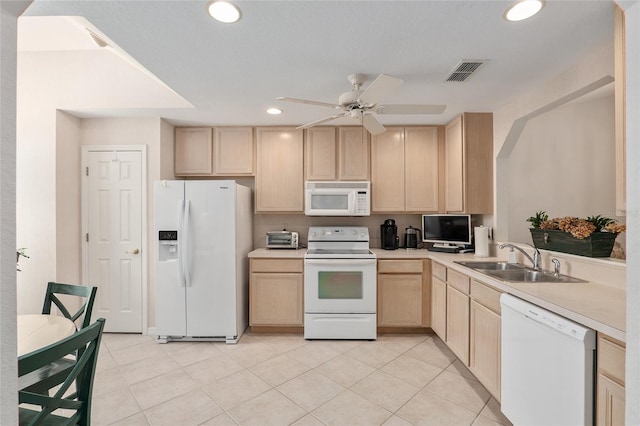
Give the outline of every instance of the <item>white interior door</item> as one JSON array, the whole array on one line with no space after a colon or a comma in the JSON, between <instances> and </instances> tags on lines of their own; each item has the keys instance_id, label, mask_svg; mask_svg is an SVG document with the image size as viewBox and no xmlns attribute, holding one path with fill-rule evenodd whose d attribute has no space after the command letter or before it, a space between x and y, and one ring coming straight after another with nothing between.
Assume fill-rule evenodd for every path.
<instances>
[{"instance_id":1,"label":"white interior door","mask_svg":"<svg viewBox=\"0 0 640 426\"><path fill-rule=\"evenodd\" d=\"M83 276L86 284L98 287L92 318L106 318L105 331L112 332L143 332L143 260L146 255L143 251L143 183L144 179L143 152L134 150L94 151L89 148L83 158L85 184L83 188L84 251L83 256Z\"/></svg>"}]
</instances>

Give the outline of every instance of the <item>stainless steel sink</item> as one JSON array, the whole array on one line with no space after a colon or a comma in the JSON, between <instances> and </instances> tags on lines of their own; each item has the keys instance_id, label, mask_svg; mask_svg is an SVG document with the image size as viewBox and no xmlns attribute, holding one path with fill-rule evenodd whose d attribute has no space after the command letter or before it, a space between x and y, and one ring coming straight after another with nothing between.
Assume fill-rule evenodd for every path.
<instances>
[{"instance_id":1,"label":"stainless steel sink","mask_svg":"<svg viewBox=\"0 0 640 426\"><path fill-rule=\"evenodd\" d=\"M587 282L587 281L565 275L554 275L551 271L535 270L520 264L512 264L501 261L456 261L455 263L471 268L491 277L508 282L545 282L570 283Z\"/></svg>"},{"instance_id":2,"label":"stainless steel sink","mask_svg":"<svg viewBox=\"0 0 640 426\"><path fill-rule=\"evenodd\" d=\"M559 275L557 276L550 272L544 271L540 271L527 268L519 270L505 270L483 271L485 273L504 281L513 282L585 282L587 281L564 275Z\"/></svg>"},{"instance_id":3,"label":"stainless steel sink","mask_svg":"<svg viewBox=\"0 0 640 426\"><path fill-rule=\"evenodd\" d=\"M525 268L525 265L516 264L512 264L507 262L497 261L456 261L454 262L473 269L486 271L501 270L521 270Z\"/></svg>"}]
</instances>

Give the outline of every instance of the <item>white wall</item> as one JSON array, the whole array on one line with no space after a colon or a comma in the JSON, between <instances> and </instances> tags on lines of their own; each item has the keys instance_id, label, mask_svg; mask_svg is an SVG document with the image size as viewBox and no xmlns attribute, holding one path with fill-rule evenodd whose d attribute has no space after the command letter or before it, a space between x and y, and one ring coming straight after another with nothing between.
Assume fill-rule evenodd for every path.
<instances>
[{"instance_id":1,"label":"white wall","mask_svg":"<svg viewBox=\"0 0 640 426\"><path fill-rule=\"evenodd\" d=\"M528 121L516 145L508 158L509 163L508 196L506 201L509 205L508 230L509 240L522 243L532 243L527 218L544 209L551 217L573 216L584 217L600 214L609 217L615 216L615 175L614 98L611 90L606 96L584 101L578 100L545 113Z\"/></svg>"}]
</instances>

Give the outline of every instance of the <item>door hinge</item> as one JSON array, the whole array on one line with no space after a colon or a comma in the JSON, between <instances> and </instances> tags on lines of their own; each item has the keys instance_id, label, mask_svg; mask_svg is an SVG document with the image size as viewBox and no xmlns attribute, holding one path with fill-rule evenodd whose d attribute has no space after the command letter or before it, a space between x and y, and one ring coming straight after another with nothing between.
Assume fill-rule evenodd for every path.
<instances>
[{"instance_id":1,"label":"door hinge","mask_svg":"<svg viewBox=\"0 0 640 426\"><path fill-rule=\"evenodd\" d=\"M85 169L85 172L86 176L89 176L89 169L88 165Z\"/></svg>"},{"instance_id":2,"label":"door hinge","mask_svg":"<svg viewBox=\"0 0 640 426\"><path fill-rule=\"evenodd\" d=\"M86 238L85 236L86 242L89 242L89 233L86 233Z\"/></svg>"}]
</instances>

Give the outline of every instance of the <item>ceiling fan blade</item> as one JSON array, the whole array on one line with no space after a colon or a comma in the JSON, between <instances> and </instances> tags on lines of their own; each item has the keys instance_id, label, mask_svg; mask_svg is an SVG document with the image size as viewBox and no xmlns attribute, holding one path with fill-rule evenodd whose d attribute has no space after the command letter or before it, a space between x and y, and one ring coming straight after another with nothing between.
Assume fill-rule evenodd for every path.
<instances>
[{"instance_id":1,"label":"ceiling fan blade","mask_svg":"<svg viewBox=\"0 0 640 426\"><path fill-rule=\"evenodd\" d=\"M387 94L391 92L402 84L403 80L383 74L380 74L363 92L359 97L358 101L364 104L375 104Z\"/></svg>"},{"instance_id":2,"label":"ceiling fan blade","mask_svg":"<svg viewBox=\"0 0 640 426\"><path fill-rule=\"evenodd\" d=\"M277 97L276 100L280 100L290 102L300 103L312 105L329 107L334 108L340 108L337 105L323 102L307 100L294 98L284 97Z\"/></svg>"},{"instance_id":3,"label":"ceiling fan blade","mask_svg":"<svg viewBox=\"0 0 640 426\"><path fill-rule=\"evenodd\" d=\"M297 129L306 129L317 125L326 122L340 118L345 116L348 113L341 113L343 114L339 114L328 117L305 124L301 126L297 127Z\"/></svg>"},{"instance_id":4,"label":"ceiling fan blade","mask_svg":"<svg viewBox=\"0 0 640 426\"><path fill-rule=\"evenodd\" d=\"M446 108L446 105L423 105L401 104L396 104L394 105L381 105L375 108L375 112L381 114L440 114L444 112Z\"/></svg>"},{"instance_id":5,"label":"ceiling fan blade","mask_svg":"<svg viewBox=\"0 0 640 426\"><path fill-rule=\"evenodd\" d=\"M386 131L385 127L380 124L374 116L369 114L365 114L362 119L362 123L364 127L368 130L371 135L377 135L385 132Z\"/></svg>"}]
</instances>

